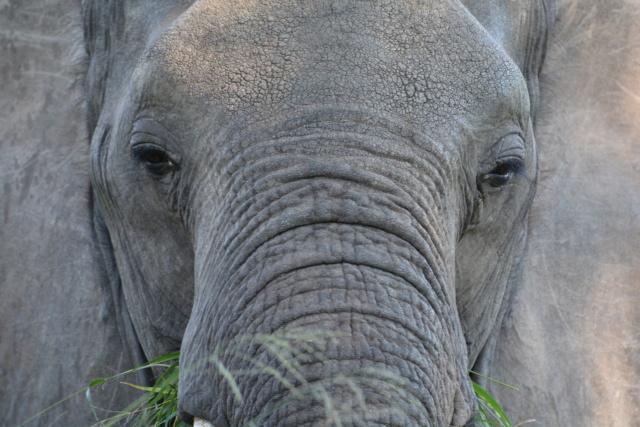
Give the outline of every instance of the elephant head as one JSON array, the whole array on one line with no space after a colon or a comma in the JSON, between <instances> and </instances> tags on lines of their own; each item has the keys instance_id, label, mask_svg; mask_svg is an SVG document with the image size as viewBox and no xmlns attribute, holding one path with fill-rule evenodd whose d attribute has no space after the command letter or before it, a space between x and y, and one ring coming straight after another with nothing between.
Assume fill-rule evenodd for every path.
<instances>
[{"instance_id":1,"label":"elephant head","mask_svg":"<svg viewBox=\"0 0 640 427\"><path fill-rule=\"evenodd\" d=\"M236 337L301 331L332 330L320 359L307 359L299 373L308 385L371 368L400 379L398 387L357 376L356 389L332 381L326 390L334 400L349 406L344 423L375 425L463 425L473 418L476 407L468 373L486 344L516 276L526 236L527 212L536 187L537 161L532 125L548 11L543 2L460 2L456 0L416 1L164 1L149 4L85 1L85 43L90 56L86 84L91 134L91 172L97 225L105 261L121 314L121 328L142 357L150 358L182 348L181 413L191 423L196 417L217 426L242 425L264 413L264 425L311 425L323 419L325 408L312 394L294 398L276 374L235 378L242 398L238 400L228 381L212 368L210 355ZM285 375L284 368L261 344L247 349L252 359ZM228 351L221 362L235 372L250 368L244 355ZM512 27L491 24L518 15ZM357 394L366 405L349 405Z\"/></svg>"}]
</instances>

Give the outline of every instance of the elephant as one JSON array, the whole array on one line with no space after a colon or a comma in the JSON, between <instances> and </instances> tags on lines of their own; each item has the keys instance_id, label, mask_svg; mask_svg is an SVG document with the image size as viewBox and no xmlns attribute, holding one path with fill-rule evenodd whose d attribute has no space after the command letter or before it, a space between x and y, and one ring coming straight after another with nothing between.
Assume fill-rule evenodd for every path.
<instances>
[{"instance_id":1,"label":"elephant","mask_svg":"<svg viewBox=\"0 0 640 427\"><path fill-rule=\"evenodd\" d=\"M214 0L98 1L40 0L35 4L2 2L1 119L0 338L1 425L16 425L97 379L180 349L179 414L187 423L206 426L279 425L472 426L478 409L470 378L482 383L501 403L514 422L535 425L633 425L639 414L640 347L637 280L640 276L640 202L639 3L634 0L379 0ZM298 352L319 345L321 357L309 357L294 376L256 337L327 331L322 339L296 344ZM73 397L45 412L33 422L39 425L92 425L96 420L83 396ZM111 385L93 393L100 417L125 407L137 393L126 385ZM237 376L234 384L216 370L210 356L239 337L247 337L251 345L223 353L221 361L232 372L250 371L255 362L277 374ZM341 408L339 421L328 417L326 405L311 393L294 394L285 381L301 383L320 384ZM470 370L519 387L519 393L473 375ZM139 372L138 383L148 384L161 372Z\"/></svg>"}]
</instances>

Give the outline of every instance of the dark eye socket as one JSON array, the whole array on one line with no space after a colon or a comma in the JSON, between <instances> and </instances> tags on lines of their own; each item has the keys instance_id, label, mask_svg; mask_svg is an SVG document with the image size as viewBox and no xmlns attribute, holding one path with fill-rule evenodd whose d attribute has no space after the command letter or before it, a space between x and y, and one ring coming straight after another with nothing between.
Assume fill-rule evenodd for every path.
<instances>
[{"instance_id":1,"label":"dark eye socket","mask_svg":"<svg viewBox=\"0 0 640 427\"><path fill-rule=\"evenodd\" d=\"M148 171L155 175L163 175L175 169L175 165L167 153L160 147L153 145L141 144L132 148L132 156L138 163L144 165Z\"/></svg>"},{"instance_id":2,"label":"dark eye socket","mask_svg":"<svg viewBox=\"0 0 640 427\"><path fill-rule=\"evenodd\" d=\"M482 181L487 183L493 187L499 187L508 183L515 174L522 173L524 170L524 164L522 160L518 159L511 159L498 164L492 171L485 175L484 174Z\"/></svg>"}]
</instances>

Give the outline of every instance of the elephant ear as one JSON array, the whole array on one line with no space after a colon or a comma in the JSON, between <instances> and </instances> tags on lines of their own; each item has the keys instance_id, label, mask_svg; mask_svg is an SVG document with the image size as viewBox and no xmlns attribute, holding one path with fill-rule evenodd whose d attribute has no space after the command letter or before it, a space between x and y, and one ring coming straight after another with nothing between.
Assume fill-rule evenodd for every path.
<instances>
[{"instance_id":1,"label":"elephant ear","mask_svg":"<svg viewBox=\"0 0 640 427\"><path fill-rule=\"evenodd\" d=\"M79 91L73 89L78 72L77 52L82 52L80 21L76 1L42 0L38 2L0 2L0 156L0 361L0 425L17 425L58 401L87 386L93 379L109 376L132 367L133 363L116 327L113 299L98 262L91 213L91 200L88 167L88 145ZM50 410L34 421L32 425L90 425L96 421L83 393ZM123 408L133 397L133 389L125 386L110 386L94 392L94 403L101 408Z\"/></svg>"},{"instance_id":2,"label":"elephant ear","mask_svg":"<svg viewBox=\"0 0 640 427\"><path fill-rule=\"evenodd\" d=\"M534 425L637 425L640 403L640 195L640 2L624 0L569 0L561 2L551 35L540 81L540 107L535 128L539 154L540 176L537 193L530 214L529 239L515 298L498 334L494 352L485 365L485 374L520 388L519 393L494 384L489 389L504 405L514 424L531 419L538 420Z\"/></svg>"}]
</instances>

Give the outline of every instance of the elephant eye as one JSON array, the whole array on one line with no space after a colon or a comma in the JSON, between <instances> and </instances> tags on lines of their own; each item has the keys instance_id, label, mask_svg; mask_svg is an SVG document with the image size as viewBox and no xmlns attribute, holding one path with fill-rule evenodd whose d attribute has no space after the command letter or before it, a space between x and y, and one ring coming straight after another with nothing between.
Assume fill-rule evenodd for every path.
<instances>
[{"instance_id":1,"label":"elephant eye","mask_svg":"<svg viewBox=\"0 0 640 427\"><path fill-rule=\"evenodd\" d=\"M500 187L506 185L512 178L515 174L520 173L524 170L524 163L519 159L511 159L498 164L495 168L485 175L483 176L482 181L494 187Z\"/></svg>"},{"instance_id":2,"label":"elephant eye","mask_svg":"<svg viewBox=\"0 0 640 427\"><path fill-rule=\"evenodd\" d=\"M164 175L174 170L176 166L169 156L164 150L157 146L148 144L142 144L134 147L133 146L132 153L133 158L140 164L141 164L151 173L158 176Z\"/></svg>"}]
</instances>

